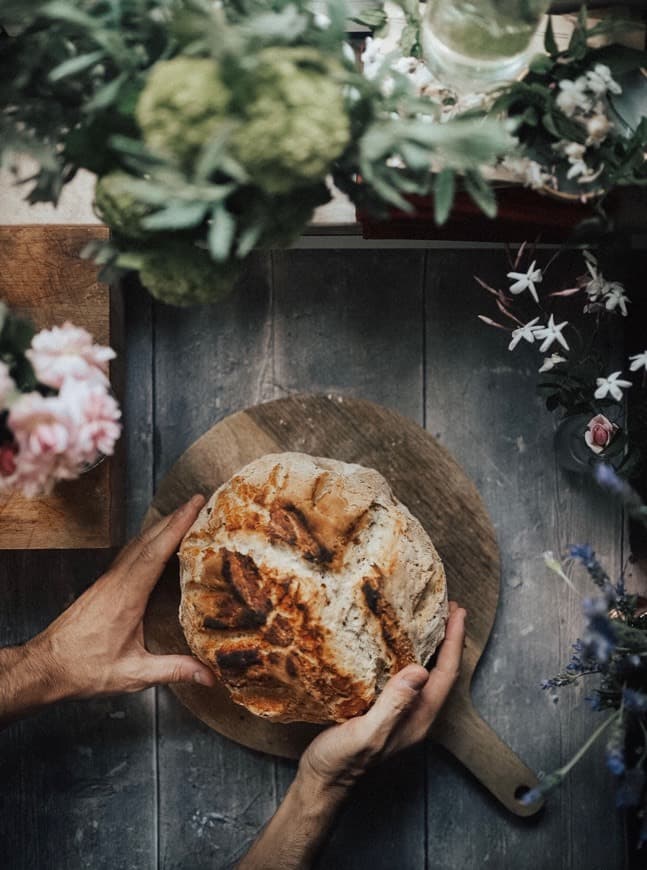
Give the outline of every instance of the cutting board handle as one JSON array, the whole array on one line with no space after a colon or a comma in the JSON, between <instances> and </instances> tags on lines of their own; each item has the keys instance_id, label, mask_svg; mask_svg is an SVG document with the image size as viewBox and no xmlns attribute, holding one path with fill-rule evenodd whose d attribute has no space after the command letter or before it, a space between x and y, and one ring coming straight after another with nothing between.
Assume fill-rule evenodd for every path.
<instances>
[{"instance_id":1,"label":"cutting board handle","mask_svg":"<svg viewBox=\"0 0 647 870\"><path fill-rule=\"evenodd\" d=\"M468 698L461 694L452 694L432 732L433 739L447 749L466 766L487 789L510 811L516 815L526 817L533 815L544 805L542 800L528 806L523 805L518 798L524 791L537 785L538 780L533 771L529 769L513 751L480 716Z\"/></svg>"}]
</instances>

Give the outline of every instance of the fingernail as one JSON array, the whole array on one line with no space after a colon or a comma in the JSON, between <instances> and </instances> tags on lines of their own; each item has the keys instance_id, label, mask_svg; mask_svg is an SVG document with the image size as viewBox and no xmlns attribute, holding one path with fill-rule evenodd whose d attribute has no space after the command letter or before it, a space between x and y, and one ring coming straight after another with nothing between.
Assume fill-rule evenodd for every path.
<instances>
[{"instance_id":1,"label":"fingernail","mask_svg":"<svg viewBox=\"0 0 647 870\"><path fill-rule=\"evenodd\" d=\"M427 671L421 670L418 670L403 674L400 679L414 691L420 691L426 683L429 675Z\"/></svg>"},{"instance_id":2,"label":"fingernail","mask_svg":"<svg viewBox=\"0 0 647 870\"><path fill-rule=\"evenodd\" d=\"M193 680L197 683L204 686L210 686L210 681L207 675L200 671L196 671L193 675Z\"/></svg>"}]
</instances>

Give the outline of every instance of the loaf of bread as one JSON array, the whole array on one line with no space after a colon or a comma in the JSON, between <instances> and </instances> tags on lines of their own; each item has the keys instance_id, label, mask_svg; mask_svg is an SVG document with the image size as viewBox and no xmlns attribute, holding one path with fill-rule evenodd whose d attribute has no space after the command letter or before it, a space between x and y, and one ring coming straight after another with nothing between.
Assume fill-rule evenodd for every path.
<instances>
[{"instance_id":1,"label":"loaf of bread","mask_svg":"<svg viewBox=\"0 0 647 870\"><path fill-rule=\"evenodd\" d=\"M388 678L409 663L425 664L442 639L447 615L446 582L442 563L424 528L394 496L386 480L377 471L357 465L298 453L269 454L249 464L214 493L183 540L180 550L181 592L180 620L191 651L220 677L235 702L272 721L334 722L367 711Z\"/></svg>"}]
</instances>

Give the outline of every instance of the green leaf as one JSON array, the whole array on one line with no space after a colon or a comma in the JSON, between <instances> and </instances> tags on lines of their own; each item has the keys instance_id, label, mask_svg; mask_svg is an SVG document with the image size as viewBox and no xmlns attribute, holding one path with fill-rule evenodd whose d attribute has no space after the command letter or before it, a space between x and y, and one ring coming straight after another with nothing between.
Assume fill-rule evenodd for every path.
<instances>
[{"instance_id":1,"label":"green leaf","mask_svg":"<svg viewBox=\"0 0 647 870\"><path fill-rule=\"evenodd\" d=\"M420 36L418 24L409 22L405 26L402 31L399 42L402 53L405 57L416 56L419 52Z\"/></svg>"},{"instance_id":2,"label":"green leaf","mask_svg":"<svg viewBox=\"0 0 647 870\"><path fill-rule=\"evenodd\" d=\"M496 198L492 189L479 173L475 171L467 171L464 176L464 182L465 188L470 196L487 217L493 218L496 216L497 210Z\"/></svg>"},{"instance_id":3,"label":"green leaf","mask_svg":"<svg viewBox=\"0 0 647 870\"><path fill-rule=\"evenodd\" d=\"M434 196L434 217L436 224L440 226L445 223L450 213L454 198L455 188L455 177L453 169L445 169L436 175L433 188Z\"/></svg>"},{"instance_id":4,"label":"green leaf","mask_svg":"<svg viewBox=\"0 0 647 870\"><path fill-rule=\"evenodd\" d=\"M76 25L85 29L92 30L98 27L98 21L94 18L78 8L78 4L63 2L63 0L54 0L54 2L47 3L41 10L41 14L52 19L65 22Z\"/></svg>"},{"instance_id":5,"label":"green leaf","mask_svg":"<svg viewBox=\"0 0 647 870\"><path fill-rule=\"evenodd\" d=\"M209 250L214 260L221 262L225 261L229 257L236 230L236 220L224 206L218 206L212 210L211 221L208 234L208 238Z\"/></svg>"},{"instance_id":6,"label":"green leaf","mask_svg":"<svg viewBox=\"0 0 647 870\"><path fill-rule=\"evenodd\" d=\"M552 18L549 14L547 17L547 25L544 40L544 46L546 51L550 57L555 57L558 55L559 51L555 38L552 23Z\"/></svg>"},{"instance_id":7,"label":"green leaf","mask_svg":"<svg viewBox=\"0 0 647 870\"><path fill-rule=\"evenodd\" d=\"M105 55L103 50L96 51L82 54L67 60L52 69L49 74L48 77L51 82L57 82L68 76L76 74L90 68L102 59Z\"/></svg>"},{"instance_id":8,"label":"green leaf","mask_svg":"<svg viewBox=\"0 0 647 870\"><path fill-rule=\"evenodd\" d=\"M128 78L128 73L124 72L111 81L97 90L89 101L85 105L85 111L90 112L106 109L116 101L121 88Z\"/></svg>"},{"instance_id":9,"label":"green leaf","mask_svg":"<svg viewBox=\"0 0 647 870\"><path fill-rule=\"evenodd\" d=\"M187 229L199 225L204 218L208 208L207 203L186 203L176 202L171 204L166 208L155 213L141 220L142 227L149 230L178 230Z\"/></svg>"},{"instance_id":10,"label":"green leaf","mask_svg":"<svg viewBox=\"0 0 647 870\"><path fill-rule=\"evenodd\" d=\"M241 259L245 257L250 253L261 237L263 230L263 226L259 223L246 228L240 234L236 248L236 256Z\"/></svg>"},{"instance_id":11,"label":"green leaf","mask_svg":"<svg viewBox=\"0 0 647 870\"><path fill-rule=\"evenodd\" d=\"M12 313L5 310L5 317L2 331L0 334L0 353L8 355L15 358L21 357L29 347L33 336L35 332L34 326L29 320L18 317Z\"/></svg>"},{"instance_id":12,"label":"green leaf","mask_svg":"<svg viewBox=\"0 0 647 870\"><path fill-rule=\"evenodd\" d=\"M547 73L552 69L553 63L552 59L548 56L544 54L539 54L534 56L530 62L529 67L530 71L542 75Z\"/></svg>"},{"instance_id":13,"label":"green leaf","mask_svg":"<svg viewBox=\"0 0 647 870\"><path fill-rule=\"evenodd\" d=\"M370 28L375 31L380 30L385 27L388 21L388 17L386 11L382 8L370 8L362 10L356 15L349 19L353 22Z\"/></svg>"},{"instance_id":14,"label":"green leaf","mask_svg":"<svg viewBox=\"0 0 647 870\"><path fill-rule=\"evenodd\" d=\"M568 54L576 60L582 60L586 53L587 49L586 20L586 8L582 5L578 18L578 22L572 33L568 48Z\"/></svg>"}]
</instances>

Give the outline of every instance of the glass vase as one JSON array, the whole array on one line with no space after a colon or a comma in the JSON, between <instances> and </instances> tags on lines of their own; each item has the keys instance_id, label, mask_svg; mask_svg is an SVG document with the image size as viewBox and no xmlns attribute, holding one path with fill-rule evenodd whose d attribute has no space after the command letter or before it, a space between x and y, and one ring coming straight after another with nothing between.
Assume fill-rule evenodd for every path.
<instances>
[{"instance_id":1,"label":"glass vase","mask_svg":"<svg viewBox=\"0 0 647 870\"><path fill-rule=\"evenodd\" d=\"M507 80L515 79L528 63L530 43L550 3L545 0L457 0L428 0L423 25L422 37L425 62L435 76L448 86L462 92L485 90Z\"/></svg>"}]
</instances>

